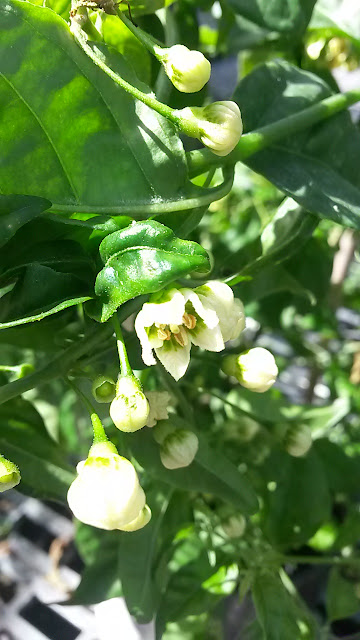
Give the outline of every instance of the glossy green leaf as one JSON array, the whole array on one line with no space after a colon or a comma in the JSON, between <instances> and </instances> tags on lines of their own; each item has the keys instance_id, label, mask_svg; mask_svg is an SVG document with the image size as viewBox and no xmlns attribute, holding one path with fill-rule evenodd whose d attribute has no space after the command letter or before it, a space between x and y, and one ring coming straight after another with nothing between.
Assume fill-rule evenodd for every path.
<instances>
[{"instance_id":1,"label":"glossy green leaf","mask_svg":"<svg viewBox=\"0 0 360 640\"><path fill-rule=\"evenodd\" d=\"M91 296L87 295L90 287L79 277L71 273L63 273L46 266L34 263L26 268L24 272L17 281L13 289L2 298L2 304L0 314L0 329L16 326L39 320L70 307L90 300Z\"/></svg>"},{"instance_id":2,"label":"glossy green leaf","mask_svg":"<svg viewBox=\"0 0 360 640\"><path fill-rule=\"evenodd\" d=\"M185 157L181 142L172 125L148 107L136 101L118 86L87 57L76 43L65 21L49 9L35 6L21 0L10 0L0 5L0 20L2 28L0 36L0 109L2 125L2 161L0 171L0 182L3 193L24 192L49 198L55 207L73 211L90 210L106 213L128 213L141 207L146 210L153 205L184 198L179 189L185 186L186 170ZM101 48L110 67L134 84L138 82L119 53Z\"/></svg>"},{"instance_id":3,"label":"glossy green leaf","mask_svg":"<svg viewBox=\"0 0 360 640\"><path fill-rule=\"evenodd\" d=\"M51 202L42 198L32 197L33 196L10 195L8 196L0 195L0 247L3 247L16 233L22 226L26 224L47 209L51 207Z\"/></svg>"},{"instance_id":4,"label":"glossy green leaf","mask_svg":"<svg viewBox=\"0 0 360 640\"><path fill-rule=\"evenodd\" d=\"M229 3L236 13L242 16L251 23L275 32L279 32L299 37L305 29L311 17L312 11L316 0L291 0L289 3L282 0L258 0L256 3L245 0L229 0Z\"/></svg>"},{"instance_id":5,"label":"glossy green leaf","mask_svg":"<svg viewBox=\"0 0 360 640\"><path fill-rule=\"evenodd\" d=\"M327 438L323 438L318 440L314 443L317 454L322 463L331 490L335 493L356 494L360 483L360 455L349 456L345 452L338 444L331 442Z\"/></svg>"},{"instance_id":6,"label":"glossy green leaf","mask_svg":"<svg viewBox=\"0 0 360 640\"><path fill-rule=\"evenodd\" d=\"M327 36L331 35L350 38L355 45L360 47L360 15L358 3L350 3L346 0L317 0L309 27L311 31L316 31Z\"/></svg>"},{"instance_id":7,"label":"glossy green leaf","mask_svg":"<svg viewBox=\"0 0 360 640\"><path fill-rule=\"evenodd\" d=\"M356 593L357 583L348 579L343 575L341 569L337 567L333 567L330 573L326 597L326 605L328 616L330 621L347 618L354 615L360 611L360 599Z\"/></svg>"},{"instance_id":8,"label":"glossy green leaf","mask_svg":"<svg viewBox=\"0 0 360 640\"><path fill-rule=\"evenodd\" d=\"M311 450L304 458L295 458L283 452L274 451L264 464L262 472L263 479L267 486L264 499L264 530L271 541L278 546L289 545L300 545L306 542L324 522L329 519L331 502L327 478L322 465L321 461L315 451Z\"/></svg>"},{"instance_id":9,"label":"glossy green leaf","mask_svg":"<svg viewBox=\"0 0 360 640\"><path fill-rule=\"evenodd\" d=\"M295 594L295 589L288 578L287 579L291 586L293 593L292 595L286 587L284 583L278 575L270 573L264 571L258 574L255 579L252 588L252 594L258 618L263 631L263 640L291 640L289 639L316 640L309 617L305 609Z\"/></svg>"},{"instance_id":10,"label":"glossy green leaf","mask_svg":"<svg viewBox=\"0 0 360 640\"><path fill-rule=\"evenodd\" d=\"M102 305L101 321L106 321L116 310L119 306L128 300L142 294L153 293L170 284L175 280L193 271L208 271L209 263L206 251L196 243L179 239L175 235L170 229L155 221L137 222L124 229L109 235L103 240L100 246L100 255L105 265L104 269L98 274L95 285L95 292Z\"/></svg>"},{"instance_id":11,"label":"glossy green leaf","mask_svg":"<svg viewBox=\"0 0 360 640\"><path fill-rule=\"evenodd\" d=\"M352 122L348 113L343 112L317 125L282 140L246 160L246 164L255 171L263 175L285 193L290 196L306 209L317 215L354 228L360 228L360 179L356 168L360 162L360 133ZM299 69L284 61L268 63L257 68L242 80L235 93L235 100L239 103L242 113L245 131L251 131L295 113L321 100L330 95L330 89L319 77Z\"/></svg>"},{"instance_id":12,"label":"glossy green leaf","mask_svg":"<svg viewBox=\"0 0 360 640\"><path fill-rule=\"evenodd\" d=\"M160 459L159 447L148 430L132 434L130 443L129 443L136 458L143 467L151 474L174 487L189 491L194 491L213 494L232 503L245 513L254 513L258 508L256 496L247 478L221 453L210 448L207 443L206 438L197 433L200 443L198 452L195 459L189 467L183 469L169 470L164 467Z\"/></svg>"}]
</instances>

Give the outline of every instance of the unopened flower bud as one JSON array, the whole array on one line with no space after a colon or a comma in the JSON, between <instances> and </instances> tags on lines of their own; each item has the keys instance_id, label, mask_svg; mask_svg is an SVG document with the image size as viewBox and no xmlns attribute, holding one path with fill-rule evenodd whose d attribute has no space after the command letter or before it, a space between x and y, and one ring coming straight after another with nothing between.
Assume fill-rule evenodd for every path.
<instances>
[{"instance_id":1,"label":"unopened flower bud","mask_svg":"<svg viewBox=\"0 0 360 640\"><path fill-rule=\"evenodd\" d=\"M167 469L175 469L189 466L194 459L198 449L198 438L194 433L185 429L177 429L169 433L162 442L160 449L160 455L162 463Z\"/></svg>"},{"instance_id":2,"label":"unopened flower bud","mask_svg":"<svg viewBox=\"0 0 360 640\"><path fill-rule=\"evenodd\" d=\"M15 464L4 457L0 455L0 493L12 488L19 484L21 477L20 472L18 468Z\"/></svg>"},{"instance_id":3,"label":"unopened flower bud","mask_svg":"<svg viewBox=\"0 0 360 640\"><path fill-rule=\"evenodd\" d=\"M228 438L242 442L250 442L256 435L259 431L260 427L259 423L252 419L246 416L241 416L238 420L234 420L230 422L225 424L225 434Z\"/></svg>"},{"instance_id":4,"label":"unopened flower bud","mask_svg":"<svg viewBox=\"0 0 360 640\"><path fill-rule=\"evenodd\" d=\"M312 436L310 428L306 425L293 424L295 425L290 426L285 436L284 443L286 451L292 456L297 457L305 456L311 447L312 445Z\"/></svg>"},{"instance_id":5,"label":"unopened flower bud","mask_svg":"<svg viewBox=\"0 0 360 640\"><path fill-rule=\"evenodd\" d=\"M200 91L210 78L211 71L211 67L210 63L201 52L194 50L189 50L185 45L175 45L167 49L162 49L159 47L155 47L156 54L162 63L166 73L172 83L180 92L191 93Z\"/></svg>"},{"instance_id":6,"label":"unopened flower bud","mask_svg":"<svg viewBox=\"0 0 360 640\"><path fill-rule=\"evenodd\" d=\"M151 511L148 505L145 505L138 517L126 525L122 526L121 530L130 532L139 530L148 524L151 518Z\"/></svg>"},{"instance_id":7,"label":"unopened flower bud","mask_svg":"<svg viewBox=\"0 0 360 640\"><path fill-rule=\"evenodd\" d=\"M222 364L222 369L225 374L236 377L240 384L250 390L261 393L267 391L275 383L278 373L278 369L273 355L267 350L261 347L256 347L236 356L229 356L225 358Z\"/></svg>"},{"instance_id":8,"label":"unopened flower bud","mask_svg":"<svg viewBox=\"0 0 360 640\"><path fill-rule=\"evenodd\" d=\"M69 488L67 499L71 510L80 521L98 528L109 530L135 530L145 525L149 519L142 515L146 500L144 491L140 486L136 470L129 460L120 456L112 443L106 442L92 445L88 458L78 464L77 469L78 475Z\"/></svg>"},{"instance_id":9,"label":"unopened flower bud","mask_svg":"<svg viewBox=\"0 0 360 640\"><path fill-rule=\"evenodd\" d=\"M100 375L93 381L92 388L92 393L96 401L100 403L109 403L114 399L115 395L115 382L110 378L104 375Z\"/></svg>"},{"instance_id":10,"label":"unopened flower bud","mask_svg":"<svg viewBox=\"0 0 360 640\"><path fill-rule=\"evenodd\" d=\"M233 515L229 517L226 521L221 524L222 528L226 535L230 538L237 538L241 537L244 533L246 528L246 518L241 514Z\"/></svg>"},{"instance_id":11,"label":"unopened flower bud","mask_svg":"<svg viewBox=\"0 0 360 640\"><path fill-rule=\"evenodd\" d=\"M149 413L149 404L142 390L140 383L135 376L131 375L119 376L116 388L116 396L112 402L110 408L110 416L117 428L125 432L134 432L144 427L147 421Z\"/></svg>"},{"instance_id":12,"label":"unopened flower bud","mask_svg":"<svg viewBox=\"0 0 360 640\"><path fill-rule=\"evenodd\" d=\"M243 130L241 115L238 105L232 101L219 101L203 107L187 107L181 110L177 111L177 115L181 118L184 132L193 137L197 138L214 153L219 156L226 156L233 150L239 141Z\"/></svg>"}]
</instances>

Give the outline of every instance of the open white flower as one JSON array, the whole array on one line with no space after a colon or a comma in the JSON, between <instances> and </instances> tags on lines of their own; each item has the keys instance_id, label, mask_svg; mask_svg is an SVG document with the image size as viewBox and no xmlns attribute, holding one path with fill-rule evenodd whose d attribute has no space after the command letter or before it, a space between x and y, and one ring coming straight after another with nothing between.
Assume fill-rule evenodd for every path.
<instances>
[{"instance_id":1,"label":"open white flower","mask_svg":"<svg viewBox=\"0 0 360 640\"><path fill-rule=\"evenodd\" d=\"M78 464L77 469L78 475L69 488L67 499L70 508L76 517L82 522L98 528L109 530L135 530L145 525L149 519L143 512L146 500L144 492L140 485L136 470L129 460L118 455L115 446L109 442L93 445L89 452L89 457Z\"/></svg>"},{"instance_id":2,"label":"open white flower","mask_svg":"<svg viewBox=\"0 0 360 640\"><path fill-rule=\"evenodd\" d=\"M154 427L158 420L168 420L168 408L171 401L171 395L166 391L146 391L145 395L148 401L150 409L146 424L146 426L150 427Z\"/></svg>"},{"instance_id":3,"label":"open white flower","mask_svg":"<svg viewBox=\"0 0 360 640\"><path fill-rule=\"evenodd\" d=\"M155 46L155 51L158 58L162 63L166 73L172 83L180 92L191 93L200 91L210 78L211 70L210 62L206 59L202 53L196 50L190 50L184 45L178 44L166 49Z\"/></svg>"},{"instance_id":4,"label":"open white flower","mask_svg":"<svg viewBox=\"0 0 360 640\"><path fill-rule=\"evenodd\" d=\"M242 303L234 298L233 292L229 286L221 282L213 281L193 290L187 288L167 290L152 297L150 302L144 304L135 321L135 329L142 346L142 356L144 363L150 366L156 363L153 351L168 372L177 380L184 375L189 365L191 344L198 346L208 351L218 352L223 350L225 342L238 336L245 326L245 317Z\"/></svg>"},{"instance_id":5,"label":"open white flower","mask_svg":"<svg viewBox=\"0 0 360 640\"><path fill-rule=\"evenodd\" d=\"M4 457L0 454L0 493L10 489L14 487L19 484L21 477L20 472L18 468L15 464Z\"/></svg>"}]
</instances>

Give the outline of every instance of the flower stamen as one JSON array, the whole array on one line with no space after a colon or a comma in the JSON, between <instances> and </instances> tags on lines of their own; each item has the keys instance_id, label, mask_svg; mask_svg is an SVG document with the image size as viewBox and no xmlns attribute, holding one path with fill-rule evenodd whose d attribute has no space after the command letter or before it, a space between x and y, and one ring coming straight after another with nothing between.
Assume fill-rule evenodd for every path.
<instances>
[{"instance_id":1,"label":"flower stamen","mask_svg":"<svg viewBox=\"0 0 360 640\"><path fill-rule=\"evenodd\" d=\"M197 323L197 320L195 316L191 314L185 313L183 316L182 321L183 319L183 323L187 329L191 330L194 329Z\"/></svg>"},{"instance_id":2,"label":"flower stamen","mask_svg":"<svg viewBox=\"0 0 360 640\"><path fill-rule=\"evenodd\" d=\"M188 337L186 329L182 326L179 329L179 333L173 335L175 339L181 347L187 346L188 342Z\"/></svg>"},{"instance_id":3,"label":"flower stamen","mask_svg":"<svg viewBox=\"0 0 360 640\"><path fill-rule=\"evenodd\" d=\"M157 332L157 334L158 338L164 341L170 340L171 336L171 333L169 329L164 328L159 328Z\"/></svg>"}]
</instances>

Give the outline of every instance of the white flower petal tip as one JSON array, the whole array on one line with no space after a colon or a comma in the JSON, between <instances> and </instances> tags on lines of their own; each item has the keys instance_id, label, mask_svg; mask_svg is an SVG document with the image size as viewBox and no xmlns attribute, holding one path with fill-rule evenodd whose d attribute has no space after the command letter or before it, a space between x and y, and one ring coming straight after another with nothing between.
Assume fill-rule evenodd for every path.
<instances>
[{"instance_id":1,"label":"white flower petal tip","mask_svg":"<svg viewBox=\"0 0 360 640\"><path fill-rule=\"evenodd\" d=\"M15 487L20 483L21 477L19 469L15 464L4 457L0 455L0 493L4 492Z\"/></svg>"},{"instance_id":2,"label":"white flower petal tip","mask_svg":"<svg viewBox=\"0 0 360 640\"><path fill-rule=\"evenodd\" d=\"M147 419L146 426L151 428L154 427L159 420L168 420L168 408L171 402L171 398L170 394L166 391L146 391L145 394L149 404L150 411Z\"/></svg>"},{"instance_id":3,"label":"white flower petal tip","mask_svg":"<svg viewBox=\"0 0 360 640\"><path fill-rule=\"evenodd\" d=\"M241 385L250 390L256 392L261 393L265 392L273 386L277 378L278 370L274 357L268 350L260 347L256 347L236 356L229 356L225 358L222 364L222 369L225 374L235 377Z\"/></svg>"},{"instance_id":4,"label":"white flower petal tip","mask_svg":"<svg viewBox=\"0 0 360 640\"><path fill-rule=\"evenodd\" d=\"M102 529L109 530L122 529L134 523L140 517L145 505L146 500L144 492L140 485L136 471L130 461L113 452L112 446L109 442L91 447L88 459L78 465L78 475L69 488L67 499L70 508L76 518L86 524Z\"/></svg>"},{"instance_id":5,"label":"white flower petal tip","mask_svg":"<svg viewBox=\"0 0 360 640\"><path fill-rule=\"evenodd\" d=\"M144 393L142 391L140 383L135 376L120 376L116 386L116 396L113 400L110 406L110 416L117 428L122 431L127 432L135 432L145 426L149 415L149 405Z\"/></svg>"},{"instance_id":6,"label":"white flower petal tip","mask_svg":"<svg viewBox=\"0 0 360 640\"><path fill-rule=\"evenodd\" d=\"M209 80L211 73L211 67L210 63L201 52L194 50L189 50L185 45L175 45L168 49L162 49L159 56L163 64L166 73L172 83L179 91L187 93L192 93L200 91Z\"/></svg>"}]
</instances>

